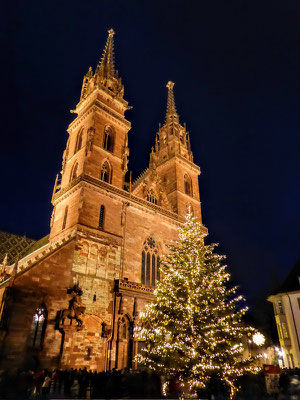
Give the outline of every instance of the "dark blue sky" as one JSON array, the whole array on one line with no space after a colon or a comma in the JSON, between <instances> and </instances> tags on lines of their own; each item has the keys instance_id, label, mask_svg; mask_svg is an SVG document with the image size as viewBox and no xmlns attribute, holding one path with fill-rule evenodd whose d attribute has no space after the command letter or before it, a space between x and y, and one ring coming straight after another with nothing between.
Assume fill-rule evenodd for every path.
<instances>
[{"instance_id":1,"label":"dark blue sky","mask_svg":"<svg viewBox=\"0 0 300 400\"><path fill-rule=\"evenodd\" d=\"M299 243L300 231L299 84L300 4L298 0L174 1L102 1L98 0L30 1L5 0L1 7L1 88L1 201L0 229L37 238L49 233L50 203L55 176L61 166L61 159L67 138L66 129L73 117L69 112L79 100L82 78L90 65L94 68L100 58L109 27L115 28L115 63L125 86L125 97L134 108L126 114L133 127L129 134L130 166L135 177L148 165L149 154L159 122L163 122L166 102L166 81L175 81L175 99L181 122L186 122L190 133L195 162L201 167L200 190L204 223L210 231L209 240L220 243L220 252L228 255L228 263L234 279L250 300L269 287L276 274L282 280L300 255Z\"/></svg>"}]
</instances>

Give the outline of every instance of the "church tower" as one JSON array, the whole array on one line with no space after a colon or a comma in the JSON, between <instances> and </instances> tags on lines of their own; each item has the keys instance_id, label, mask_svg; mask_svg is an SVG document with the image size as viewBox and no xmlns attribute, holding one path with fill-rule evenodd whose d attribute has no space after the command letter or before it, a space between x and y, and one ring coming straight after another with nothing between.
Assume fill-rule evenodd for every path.
<instances>
[{"instance_id":1,"label":"church tower","mask_svg":"<svg viewBox=\"0 0 300 400\"><path fill-rule=\"evenodd\" d=\"M128 103L123 99L124 88L114 65L114 31L110 28L102 57L94 73L91 66L83 80L80 100L75 109L70 111L78 115L68 127L69 136L63 158L60 184L57 176L52 201L54 208L51 223L50 241L55 240L66 231L73 229L79 224L93 228L103 227L104 212L107 208L101 201L97 202L94 186L99 187L100 181L106 184L101 187L113 186L120 189L124 188L124 177L127 170L127 159L129 152L127 135L131 125L124 117L125 111L129 109Z\"/></svg>"},{"instance_id":2,"label":"church tower","mask_svg":"<svg viewBox=\"0 0 300 400\"><path fill-rule=\"evenodd\" d=\"M159 127L154 147L151 152L149 166L139 178L128 186L123 182L127 170L128 146L128 132L131 126L124 116L129 107L124 98L124 88L114 65L114 31L110 28L102 57L94 72L90 67L84 78L79 102L73 112L76 116L67 129L69 136L64 153L60 178L56 178L52 199L53 208L49 241L47 236L37 243L31 252L18 261L9 276L5 275L0 283L0 298L2 310L0 314L0 328L5 323L7 332L0 341L1 365L19 367L23 362L21 354L39 359L43 368L84 368L100 371L129 368L137 368L135 356L144 346L134 334L134 327L140 323L139 319L147 304L155 300L154 291L160 276L160 259L167 252L170 241L178 239L178 227L183 223L187 210L191 209L201 223L201 215L198 179L200 168L194 164L187 129L180 124L174 101L174 83L168 82L167 110L164 125ZM5 296L13 291L17 296ZM203 234L208 232L202 224Z\"/></svg>"},{"instance_id":3,"label":"church tower","mask_svg":"<svg viewBox=\"0 0 300 400\"><path fill-rule=\"evenodd\" d=\"M158 175L173 211L180 217L184 217L189 207L201 223L201 210L199 193L198 178L200 174L200 169L193 161L193 155L191 150L189 134L186 129L186 125L182 126L179 121L179 117L176 109L173 89L175 84L169 81L166 86L168 90L167 107L165 121L164 125L159 127L159 131L156 137L155 146L151 153L150 158L149 169L155 171Z\"/></svg>"}]
</instances>

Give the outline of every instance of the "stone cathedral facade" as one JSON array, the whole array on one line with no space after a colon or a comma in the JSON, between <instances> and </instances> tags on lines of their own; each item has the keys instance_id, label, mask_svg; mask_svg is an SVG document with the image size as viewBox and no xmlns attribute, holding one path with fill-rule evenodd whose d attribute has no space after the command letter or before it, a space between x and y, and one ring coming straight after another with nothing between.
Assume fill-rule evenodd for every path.
<instances>
[{"instance_id":1,"label":"stone cathedral facade","mask_svg":"<svg viewBox=\"0 0 300 400\"><path fill-rule=\"evenodd\" d=\"M134 337L133 330L138 321L139 315L147 303L154 300L153 292L156 282L160 277L159 266L161 254L167 251L166 244L172 239L177 239L178 230L189 207L201 222L201 214L198 181L200 169L193 161L188 131L180 124L175 105L172 81L167 84L167 107L165 120L155 137L148 168L135 182L125 182L129 152L128 135L131 125L124 115L129 106L124 97L124 88L114 66L113 42L115 33L110 29L101 60L94 71L90 68L84 77L80 99L74 112L74 119L68 127L69 136L63 156L61 172L56 180L52 196L53 211L50 224L50 234L34 245L28 253L10 267L4 259L1 272L0 345L1 368L13 368L25 366L34 366L70 368L84 368L101 371L111 369L136 368L134 358L143 344Z\"/></svg>"}]
</instances>

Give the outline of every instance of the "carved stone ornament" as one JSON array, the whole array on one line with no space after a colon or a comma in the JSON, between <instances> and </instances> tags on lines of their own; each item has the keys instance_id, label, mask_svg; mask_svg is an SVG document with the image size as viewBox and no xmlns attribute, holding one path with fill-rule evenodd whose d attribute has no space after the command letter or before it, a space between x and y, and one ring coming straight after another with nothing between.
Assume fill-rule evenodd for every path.
<instances>
[{"instance_id":1,"label":"carved stone ornament","mask_svg":"<svg viewBox=\"0 0 300 400\"><path fill-rule=\"evenodd\" d=\"M86 157L91 151L93 146L93 142L95 130L93 127L90 127L87 132L87 136L86 149Z\"/></svg>"}]
</instances>

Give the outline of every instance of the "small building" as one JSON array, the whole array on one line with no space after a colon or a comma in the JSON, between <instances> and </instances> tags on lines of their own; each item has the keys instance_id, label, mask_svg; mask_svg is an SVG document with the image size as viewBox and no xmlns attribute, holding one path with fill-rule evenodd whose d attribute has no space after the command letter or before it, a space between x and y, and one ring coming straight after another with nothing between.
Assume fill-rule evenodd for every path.
<instances>
[{"instance_id":1,"label":"small building","mask_svg":"<svg viewBox=\"0 0 300 400\"><path fill-rule=\"evenodd\" d=\"M275 317L279 339L283 354L284 367L291 368L300 367L300 258L284 282L274 294L268 297L268 300L273 303Z\"/></svg>"}]
</instances>

